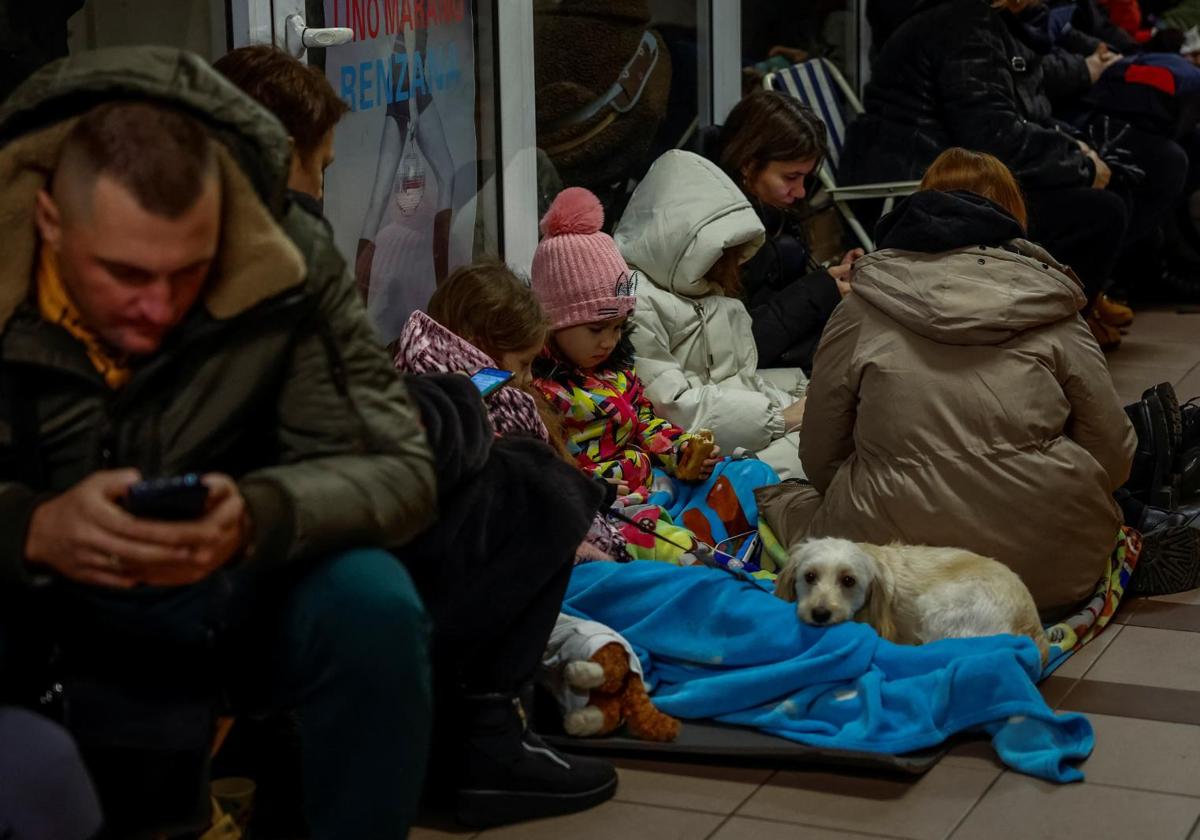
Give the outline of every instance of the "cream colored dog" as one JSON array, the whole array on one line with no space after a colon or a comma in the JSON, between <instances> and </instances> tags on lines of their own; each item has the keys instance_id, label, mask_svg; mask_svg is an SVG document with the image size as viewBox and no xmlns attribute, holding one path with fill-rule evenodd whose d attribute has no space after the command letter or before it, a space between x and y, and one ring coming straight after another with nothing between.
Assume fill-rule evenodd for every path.
<instances>
[{"instance_id":1,"label":"cream colored dog","mask_svg":"<svg viewBox=\"0 0 1200 840\"><path fill-rule=\"evenodd\" d=\"M940 639L1009 634L1029 636L1035 641L1045 664L1049 647L1032 596L1017 574L999 562L961 549L918 546L858 544L844 539L822 538L806 540L790 548L788 563L777 579L775 593L782 599L797 603L797 615L804 622L820 626L853 620L871 624L882 638L904 644L920 644Z\"/></svg>"}]
</instances>

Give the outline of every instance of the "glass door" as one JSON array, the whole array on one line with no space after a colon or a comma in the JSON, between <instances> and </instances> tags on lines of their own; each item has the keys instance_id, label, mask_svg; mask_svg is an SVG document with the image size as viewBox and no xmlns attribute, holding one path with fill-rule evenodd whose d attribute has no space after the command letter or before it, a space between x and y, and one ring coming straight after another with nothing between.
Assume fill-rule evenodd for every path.
<instances>
[{"instance_id":1,"label":"glass door","mask_svg":"<svg viewBox=\"0 0 1200 840\"><path fill-rule=\"evenodd\" d=\"M352 266L374 321L385 341L395 340L412 311L424 308L437 283L455 268L483 255L499 255L496 93L492 85L495 29L493 3L479 0L233 0L233 44L269 42L320 68L349 109L335 132L335 161L326 173L324 209L340 249Z\"/></svg>"}]
</instances>

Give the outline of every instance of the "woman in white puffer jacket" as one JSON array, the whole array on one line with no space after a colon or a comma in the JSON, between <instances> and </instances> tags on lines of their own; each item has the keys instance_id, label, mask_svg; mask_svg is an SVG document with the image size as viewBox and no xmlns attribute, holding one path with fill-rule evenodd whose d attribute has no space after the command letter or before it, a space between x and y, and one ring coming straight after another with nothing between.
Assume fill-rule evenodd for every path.
<instances>
[{"instance_id":1,"label":"woman in white puffer jacket","mask_svg":"<svg viewBox=\"0 0 1200 840\"><path fill-rule=\"evenodd\" d=\"M802 417L805 376L797 369L759 371L751 318L736 293L739 264L749 259L764 242L764 227L742 191L713 163L697 155L676 149L660 156L636 189L613 236L627 263L641 273L632 339L637 355L637 370L659 415L686 429L710 428L725 453L744 447L772 466L783 478L803 476L798 454L798 430Z\"/></svg>"}]
</instances>

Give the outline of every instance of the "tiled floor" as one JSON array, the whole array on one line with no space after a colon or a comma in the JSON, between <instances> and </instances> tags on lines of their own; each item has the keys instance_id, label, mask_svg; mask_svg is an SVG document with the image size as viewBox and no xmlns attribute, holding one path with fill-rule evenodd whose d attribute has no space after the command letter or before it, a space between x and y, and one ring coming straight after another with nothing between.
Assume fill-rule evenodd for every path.
<instances>
[{"instance_id":1,"label":"tiled floor","mask_svg":"<svg viewBox=\"0 0 1200 840\"><path fill-rule=\"evenodd\" d=\"M1131 603L1108 630L1043 684L1043 693L1056 709L1087 712L1096 730L1096 751L1083 767L1087 782L1058 787L1003 770L984 742L960 745L920 779L826 772L801 768L753 769L707 764L671 764L628 760L620 762L621 784L615 800L587 813L480 833L423 827L412 832L415 840L457 837L592 840L651 838L655 840L826 840L868 837L973 840L1050 838L1200 840L1200 591ZM1108 358L1121 399L1133 402L1147 385L1170 379L1184 398L1200 394L1200 316L1158 311L1141 313L1121 349Z\"/></svg>"}]
</instances>

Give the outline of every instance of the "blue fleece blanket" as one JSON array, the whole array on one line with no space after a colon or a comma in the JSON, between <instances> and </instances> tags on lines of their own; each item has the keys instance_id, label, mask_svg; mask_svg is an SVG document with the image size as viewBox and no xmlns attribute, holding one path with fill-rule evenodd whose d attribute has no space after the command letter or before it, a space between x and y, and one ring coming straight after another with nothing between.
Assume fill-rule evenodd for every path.
<instances>
[{"instance_id":1,"label":"blue fleece blanket","mask_svg":"<svg viewBox=\"0 0 1200 840\"><path fill-rule=\"evenodd\" d=\"M1015 770L1056 782L1081 780L1083 774L1070 763L1088 757L1095 741L1089 721L1079 714L1054 715L1034 686L1040 670L1038 651L1029 639L1011 636L942 641L918 647L897 645L881 640L871 627L857 622L816 629L797 620L794 607L755 583L721 570L640 561L626 564L594 563L575 567L563 611L600 622L620 632L637 651L658 708L680 718L709 719L747 726L816 747L898 754L937 745L956 732L980 728L990 733L1000 760Z\"/></svg>"}]
</instances>

